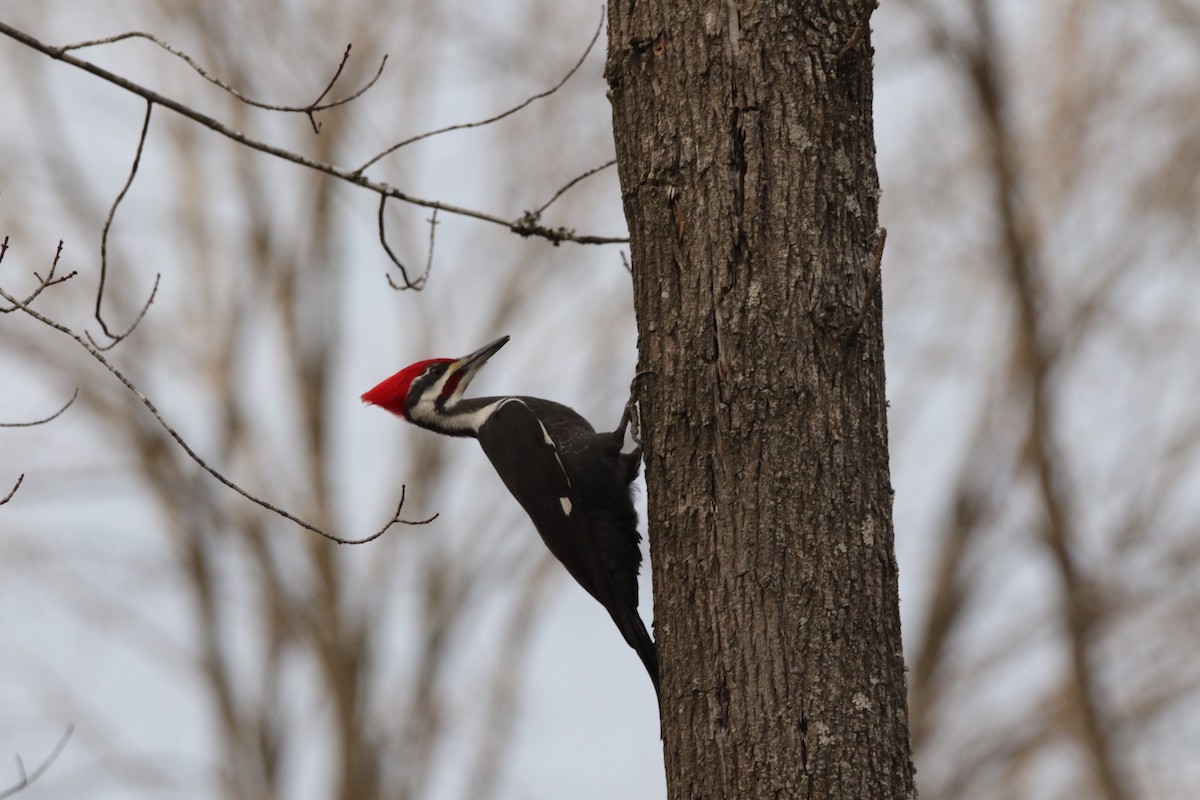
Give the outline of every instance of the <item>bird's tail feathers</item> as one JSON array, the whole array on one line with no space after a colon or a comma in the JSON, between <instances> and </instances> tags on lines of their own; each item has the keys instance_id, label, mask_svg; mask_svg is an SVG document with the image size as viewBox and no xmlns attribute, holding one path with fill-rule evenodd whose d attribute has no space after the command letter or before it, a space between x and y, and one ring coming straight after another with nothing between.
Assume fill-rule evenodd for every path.
<instances>
[{"instance_id":1,"label":"bird's tail feathers","mask_svg":"<svg viewBox=\"0 0 1200 800\"><path fill-rule=\"evenodd\" d=\"M634 649L647 670L657 695L661 700L659 669L656 645L636 609L631 607L627 604L621 603L619 616L613 615L623 636L629 645Z\"/></svg>"}]
</instances>

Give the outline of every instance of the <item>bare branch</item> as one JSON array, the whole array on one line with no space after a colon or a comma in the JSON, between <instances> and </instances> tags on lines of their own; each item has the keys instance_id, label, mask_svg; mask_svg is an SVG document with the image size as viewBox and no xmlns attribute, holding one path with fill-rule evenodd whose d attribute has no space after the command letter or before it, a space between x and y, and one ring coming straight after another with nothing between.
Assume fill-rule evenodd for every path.
<instances>
[{"instance_id":1,"label":"bare branch","mask_svg":"<svg viewBox=\"0 0 1200 800\"><path fill-rule=\"evenodd\" d=\"M585 179L615 165L616 159L610 161L586 171L569 181L553 194L551 198L532 212L527 212L526 217L534 221L538 220L544 212L566 192Z\"/></svg>"},{"instance_id":2,"label":"bare branch","mask_svg":"<svg viewBox=\"0 0 1200 800\"><path fill-rule=\"evenodd\" d=\"M33 292L22 301L23 305L31 304L45 289L64 282L76 276L77 272L73 271L63 276L55 276L55 272L63 250L63 243L60 239L50 269L44 279L36 272L32 273L38 281L38 285ZM2 262L7 252L9 239L6 235L0 246L0 262ZM10 313L17 310L18 306L14 305L7 308L0 308L0 314Z\"/></svg>"},{"instance_id":3,"label":"bare branch","mask_svg":"<svg viewBox=\"0 0 1200 800\"><path fill-rule=\"evenodd\" d=\"M387 62L388 55L384 54L375 74L364 86L342 99L323 104L322 102L340 78L352 50L352 43L348 43L338 66L325 88L312 103L302 109L308 114L316 132L319 132L319 126L312 117L313 113L346 104L358 98L375 85L381 76ZM276 110L292 110L285 107L268 106L260 104L260 107Z\"/></svg>"},{"instance_id":4,"label":"bare branch","mask_svg":"<svg viewBox=\"0 0 1200 800\"><path fill-rule=\"evenodd\" d=\"M419 291L423 286L428 276L428 270L414 280L410 279L406 268L392 249L387 241L386 234L384 213L388 197L381 194L377 218L380 243L392 262L400 271L403 283L399 284L394 281L390 275L386 276L390 286L396 291L410 289Z\"/></svg>"},{"instance_id":5,"label":"bare branch","mask_svg":"<svg viewBox=\"0 0 1200 800\"><path fill-rule=\"evenodd\" d=\"M213 76L188 54L168 44L149 33L132 31L105 38L85 41L60 47L62 53L94 46L110 44L128 39L137 38L149 41L187 63L201 77L225 91L243 103L259 109L290 113L304 113L308 118L316 134L320 132L320 127L315 118L315 113L346 104L365 94L380 78L387 62L388 55L384 55L374 76L363 86L344 98L326 103L322 102L340 78L350 56L352 44L347 45L333 76L318 97L309 104L294 106L269 103L251 98L225 82Z\"/></svg>"},{"instance_id":6,"label":"bare branch","mask_svg":"<svg viewBox=\"0 0 1200 800\"><path fill-rule=\"evenodd\" d=\"M18 782L0 792L0 800L10 797L27 788L40 778L57 759L63 751L74 730L74 724L69 724L60 740L43 761L30 773L26 774L23 763L19 755L14 756L18 773Z\"/></svg>"},{"instance_id":7,"label":"bare branch","mask_svg":"<svg viewBox=\"0 0 1200 800\"><path fill-rule=\"evenodd\" d=\"M45 424L55 419L65 412L75 401L79 394L79 389L76 388L71 398L59 409L50 415L46 417L32 421L11 423L9 422L0 422L0 428L8 428L31 427Z\"/></svg>"},{"instance_id":8,"label":"bare branch","mask_svg":"<svg viewBox=\"0 0 1200 800\"><path fill-rule=\"evenodd\" d=\"M436 234L436 228L438 224L437 217L437 210L434 209L428 221L430 226L429 233L427 257L424 273L427 277L431 270L434 253Z\"/></svg>"},{"instance_id":9,"label":"bare branch","mask_svg":"<svg viewBox=\"0 0 1200 800\"><path fill-rule=\"evenodd\" d=\"M427 257L425 267L421 275L414 281L410 281L404 268L389 246L385 239L383 215L383 201L379 212L379 227L381 242L394 263L399 267L404 278L404 284L399 284L389 275L385 275L389 284L395 291L402 291L406 289L420 290L426 282L431 270L434 251L437 221L437 209L433 210L432 215L428 221L430 226Z\"/></svg>"},{"instance_id":10,"label":"bare branch","mask_svg":"<svg viewBox=\"0 0 1200 800\"><path fill-rule=\"evenodd\" d=\"M9 492L2 498L0 498L0 505L7 504L13 497L23 482L25 476L24 472L18 476L18 478Z\"/></svg>"},{"instance_id":11,"label":"bare branch","mask_svg":"<svg viewBox=\"0 0 1200 800\"><path fill-rule=\"evenodd\" d=\"M51 267L45 279L36 271L32 274L39 280L39 287L31 298L31 299L45 289L73 278L77 273L73 271L64 276L55 277L55 272L62 255L64 243L61 239L56 248L55 256L52 260ZM5 245L7 245L7 236L5 240Z\"/></svg>"},{"instance_id":12,"label":"bare branch","mask_svg":"<svg viewBox=\"0 0 1200 800\"><path fill-rule=\"evenodd\" d=\"M154 106L153 102L148 101L144 119L132 165L127 180L113 202L106 217L102 232L100 247L100 276L97 291L94 315L105 335L112 340L108 345L100 347L90 333L86 333L90 342L100 350L108 350L130 335L143 319L156 295L161 275L157 275L150 296L132 323L123 333L113 334L103 318L101 309L106 284L108 268L107 251L108 237L116 211L134 181L140 162L149 127Z\"/></svg>"},{"instance_id":13,"label":"bare branch","mask_svg":"<svg viewBox=\"0 0 1200 800\"><path fill-rule=\"evenodd\" d=\"M39 322L70 337L117 379L148 409L159 425L186 453L195 463L219 482L257 505L282 517L309 531L340 544L362 544L378 538L396 524L421 525L436 520L437 514L425 520L412 521L400 519L405 491L402 485L402 496L395 515L378 531L364 538L352 539L337 536L286 511L252 494L222 474L204 460L163 417L154 404L129 378L106 359L101 350L85 338L68 327L34 310L0 287L0 296Z\"/></svg>"},{"instance_id":14,"label":"bare branch","mask_svg":"<svg viewBox=\"0 0 1200 800\"><path fill-rule=\"evenodd\" d=\"M510 231L525 238L532 237L543 238L557 246L563 242L572 242L582 244L628 244L629 238L610 238L581 235L566 227L549 228L538 223L526 214L517 220L507 224Z\"/></svg>"},{"instance_id":15,"label":"bare branch","mask_svg":"<svg viewBox=\"0 0 1200 800\"><path fill-rule=\"evenodd\" d=\"M252 149L336 178L376 193L410 204L502 226L521 236L542 238L556 245L565 242L588 245L623 244L629 242L627 237L584 235L564 227L550 228L536 224L526 219L510 220L488 213L418 197L401 191L385 183L370 180L360 173L315 160L299 154L252 138L171 98L140 85L89 62L74 57L0 21L0 33L50 57L90 73L129 92L177 113L227 138Z\"/></svg>"},{"instance_id":16,"label":"bare branch","mask_svg":"<svg viewBox=\"0 0 1200 800\"><path fill-rule=\"evenodd\" d=\"M520 103L500 113L482 120L456 124L416 135L391 146L374 156L354 171L355 176L360 174L387 156L406 146L422 140L453 131L481 127L494 123L514 114L527 107L537 100L542 99L555 93L578 71L594 47L603 28L604 14L603 8L596 30L581 56L559 82L550 88L529 97Z\"/></svg>"}]
</instances>

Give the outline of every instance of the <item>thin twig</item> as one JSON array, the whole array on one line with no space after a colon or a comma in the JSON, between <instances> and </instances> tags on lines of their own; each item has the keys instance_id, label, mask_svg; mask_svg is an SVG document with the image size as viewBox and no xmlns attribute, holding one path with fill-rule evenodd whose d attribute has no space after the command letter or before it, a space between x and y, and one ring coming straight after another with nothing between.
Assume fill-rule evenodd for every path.
<instances>
[{"instance_id":1,"label":"thin twig","mask_svg":"<svg viewBox=\"0 0 1200 800\"><path fill-rule=\"evenodd\" d=\"M73 271L63 276L55 277L54 273L57 267L62 255L64 244L63 240L59 240L50 268L45 279L36 271L32 274L39 280L39 286L34 296L45 289L73 278L77 273ZM7 245L7 236L5 240L5 245Z\"/></svg>"},{"instance_id":2,"label":"thin twig","mask_svg":"<svg viewBox=\"0 0 1200 800\"><path fill-rule=\"evenodd\" d=\"M529 213L534 220L540 219L541 215L566 192L585 179L617 164L616 158L603 164L588 170L572 179L555 192L553 196L542 205L535 210Z\"/></svg>"},{"instance_id":3,"label":"thin twig","mask_svg":"<svg viewBox=\"0 0 1200 800\"><path fill-rule=\"evenodd\" d=\"M8 428L31 427L45 424L55 419L65 412L75 401L79 394L79 389L76 388L71 398L60 409L48 416L34 421L13 423L7 422L0 422L0 428Z\"/></svg>"},{"instance_id":4,"label":"thin twig","mask_svg":"<svg viewBox=\"0 0 1200 800\"><path fill-rule=\"evenodd\" d=\"M390 274L386 275L389 285L397 291L407 289L420 290L425 282L427 275L419 276L415 281L409 278L407 270L390 246L386 238L385 219L384 214L388 195L381 195L377 218L379 237L381 245L392 262L399 269L404 284L395 283Z\"/></svg>"},{"instance_id":5,"label":"thin twig","mask_svg":"<svg viewBox=\"0 0 1200 800\"><path fill-rule=\"evenodd\" d=\"M316 134L320 132L320 127L315 118L315 113L346 104L365 94L380 78L387 62L388 55L384 55L375 75L362 87L344 98L326 103L321 103L340 78L351 54L352 44L347 45L333 76L315 100L308 104L293 106L269 103L251 98L227 83L213 76L188 54L168 44L151 34L138 31L132 31L105 38L85 41L64 46L59 50L64 53L89 47L110 44L132 38L139 38L149 41L187 63L201 77L225 91L243 103L259 109L291 113L304 113L308 118Z\"/></svg>"},{"instance_id":6,"label":"thin twig","mask_svg":"<svg viewBox=\"0 0 1200 800\"><path fill-rule=\"evenodd\" d=\"M23 763L19 755L14 756L17 765L18 777L17 783L0 792L0 800L11 797L31 785L41 777L57 759L64 750L74 730L74 724L69 724L60 740L39 766L26 775Z\"/></svg>"},{"instance_id":7,"label":"thin twig","mask_svg":"<svg viewBox=\"0 0 1200 800\"><path fill-rule=\"evenodd\" d=\"M13 497L23 482L25 474L21 473L12 488L3 498L0 498L0 505L7 504Z\"/></svg>"},{"instance_id":8,"label":"thin twig","mask_svg":"<svg viewBox=\"0 0 1200 800\"><path fill-rule=\"evenodd\" d=\"M287 107L256 103L257 107L271 110L284 111L304 111L314 129L314 133L320 133L320 125L315 118L316 112L325 110L347 104L360 97L375 85L381 76L387 62L388 54L384 54L375 75L361 88L342 99L322 104L322 100L327 96L339 79L349 58L353 43L348 43L338 66L325 88L312 103L305 107L292 109Z\"/></svg>"},{"instance_id":9,"label":"thin twig","mask_svg":"<svg viewBox=\"0 0 1200 800\"><path fill-rule=\"evenodd\" d=\"M604 18L604 11L602 10L599 23L589 43L580 57L560 81L550 88L529 97L520 103L502 112L482 120L456 124L418 134L389 147L374 156L355 170L353 174L358 175L387 156L415 142L454 131L482 127L499 121L518 112L538 100L554 94L579 70L597 42L603 28Z\"/></svg>"},{"instance_id":10,"label":"thin twig","mask_svg":"<svg viewBox=\"0 0 1200 800\"><path fill-rule=\"evenodd\" d=\"M437 225L439 224L437 218L437 210L434 209L428 221L430 226L429 233L427 258L422 280L428 276L431 270L433 260Z\"/></svg>"},{"instance_id":11,"label":"thin twig","mask_svg":"<svg viewBox=\"0 0 1200 800\"><path fill-rule=\"evenodd\" d=\"M386 198L381 198L378 220L380 239L382 245L394 264L399 268L403 276L404 283L400 284L395 281L390 274L384 275L392 289L399 291L410 289L419 291L425 284L431 271L433 259L437 221L437 209L433 210L431 217L428 221L430 226L427 258L424 270L415 280L410 280L404 267L387 243L384 225L383 209Z\"/></svg>"},{"instance_id":12,"label":"thin twig","mask_svg":"<svg viewBox=\"0 0 1200 800\"><path fill-rule=\"evenodd\" d=\"M77 273L73 271L63 276L55 277L55 272L63 251L63 241L59 240L56 252L46 277L42 278L37 272L32 273L38 281L38 285L33 292L23 300L23 304L29 305L47 288L62 283L75 277ZM9 240L6 236L0 246L0 262L2 262L7 252ZM4 314L19 310L16 305L6 308L0 308L0 314Z\"/></svg>"},{"instance_id":13,"label":"thin twig","mask_svg":"<svg viewBox=\"0 0 1200 800\"><path fill-rule=\"evenodd\" d=\"M95 305L94 316L105 334L111 341L108 345L100 346L89 332L85 332L92 344L101 350L109 350L130 335L143 319L156 295L162 273L157 274L152 291L146 302L131 324L123 333L113 334L103 318L101 309L107 279L108 265L107 251L109 234L117 209L133 183L139 167L155 103L147 101L146 111L133 162L125 184L114 200L105 219L100 244L100 274Z\"/></svg>"},{"instance_id":14,"label":"thin twig","mask_svg":"<svg viewBox=\"0 0 1200 800\"><path fill-rule=\"evenodd\" d=\"M347 102L347 100L338 101L322 107L321 102L329 93L339 79L349 58L352 48L352 43L348 43L344 51L341 59L332 77L323 90L313 102L302 109L310 112L310 118L312 111L335 106ZM381 75L387 60L387 54L384 54L376 74L366 86L350 99L359 96L373 85ZM258 107L273 110L291 110L286 107L254 103ZM319 128L314 121L314 127L319 133Z\"/></svg>"},{"instance_id":15,"label":"thin twig","mask_svg":"<svg viewBox=\"0 0 1200 800\"><path fill-rule=\"evenodd\" d=\"M0 21L0 33L50 57L85 71L127 91L166 108L246 147L336 178L376 193L407 203L502 226L521 236L542 238L554 244L569 242L586 245L626 244L629 238L579 234L567 228L553 228L506 219L492 214L419 197L401 191L384 183L371 180L356 172L315 160L291 151L253 139L175 100L106 70L94 64L72 56Z\"/></svg>"},{"instance_id":16,"label":"thin twig","mask_svg":"<svg viewBox=\"0 0 1200 800\"><path fill-rule=\"evenodd\" d=\"M301 527L339 544L362 544L378 538L396 524L420 525L427 524L437 518L437 513L425 520L413 521L399 519L405 496L405 489L402 485L401 500L393 517L377 532L361 539L350 539L337 536L284 510L252 494L219 472L205 461L164 418L150 399L125 375L105 358L101 350L70 328L41 314L0 288L0 297L14 304L29 316L71 338L118 380L148 409L159 425L186 453L195 463L219 482L257 505L286 519Z\"/></svg>"}]
</instances>

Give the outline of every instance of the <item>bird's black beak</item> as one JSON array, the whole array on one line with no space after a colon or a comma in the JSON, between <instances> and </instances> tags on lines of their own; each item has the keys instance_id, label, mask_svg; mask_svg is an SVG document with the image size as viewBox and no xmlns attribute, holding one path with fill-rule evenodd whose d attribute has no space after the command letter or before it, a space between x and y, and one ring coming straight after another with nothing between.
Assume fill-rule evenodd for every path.
<instances>
[{"instance_id":1,"label":"bird's black beak","mask_svg":"<svg viewBox=\"0 0 1200 800\"><path fill-rule=\"evenodd\" d=\"M479 369L500 349L509 341L509 336L505 335L470 354L451 363L450 372L463 374L459 384L465 386Z\"/></svg>"}]
</instances>

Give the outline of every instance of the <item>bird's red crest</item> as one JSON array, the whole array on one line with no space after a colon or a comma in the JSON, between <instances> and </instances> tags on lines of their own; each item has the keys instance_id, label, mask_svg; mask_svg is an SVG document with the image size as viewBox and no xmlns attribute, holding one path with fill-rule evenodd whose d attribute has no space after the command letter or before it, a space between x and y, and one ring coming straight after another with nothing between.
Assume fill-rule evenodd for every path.
<instances>
[{"instance_id":1,"label":"bird's red crest","mask_svg":"<svg viewBox=\"0 0 1200 800\"><path fill-rule=\"evenodd\" d=\"M362 401L368 404L375 405L401 417L407 417L406 400L413 382L430 364L447 363L452 359L430 359L412 364L381 382L361 396Z\"/></svg>"}]
</instances>

